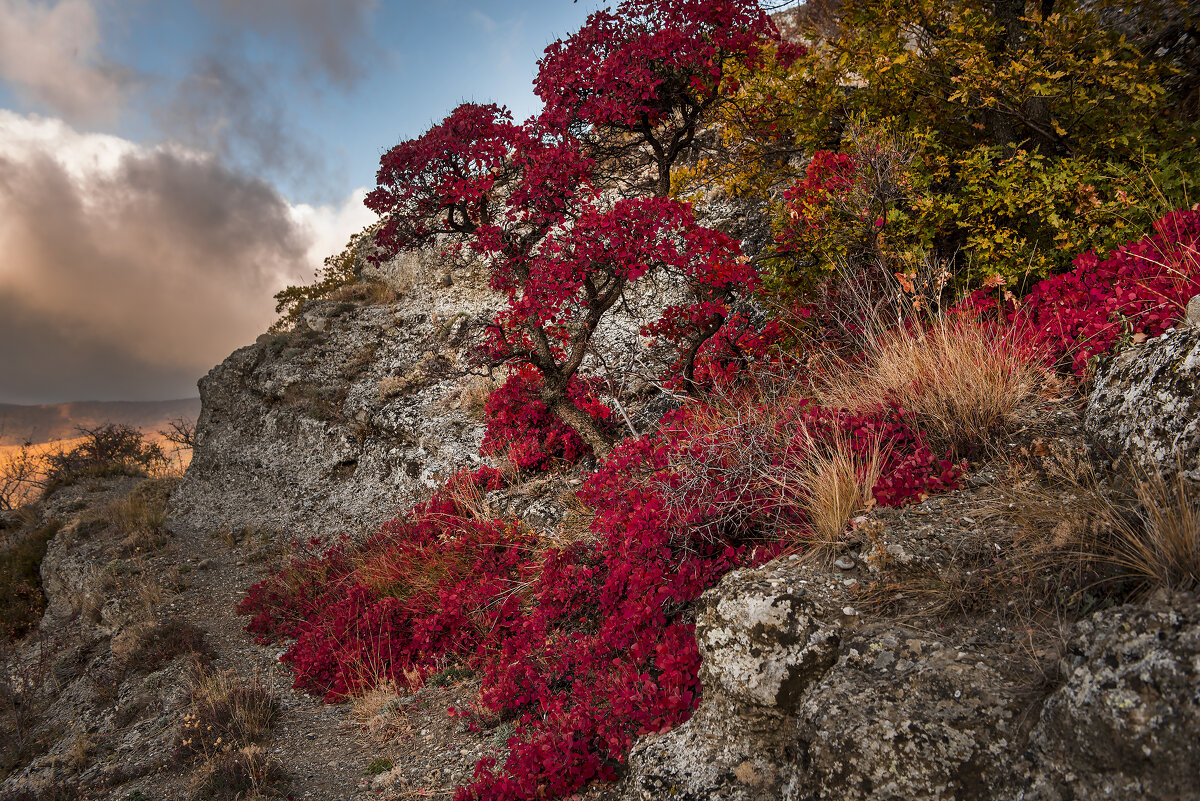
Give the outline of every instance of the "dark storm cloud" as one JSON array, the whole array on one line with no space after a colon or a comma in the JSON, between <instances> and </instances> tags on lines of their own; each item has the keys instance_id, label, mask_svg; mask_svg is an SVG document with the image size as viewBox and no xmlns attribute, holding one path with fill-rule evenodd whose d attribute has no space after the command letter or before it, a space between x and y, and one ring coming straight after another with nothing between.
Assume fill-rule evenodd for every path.
<instances>
[{"instance_id":1,"label":"dark storm cloud","mask_svg":"<svg viewBox=\"0 0 1200 801\"><path fill-rule=\"evenodd\" d=\"M218 0L219 11L233 24L245 26L264 36L280 40L303 55L302 64L307 71L318 71L335 83L349 85L364 75L367 61L374 48L370 35L370 21L376 0Z\"/></svg>"},{"instance_id":2,"label":"dark storm cloud","mask_svg":"<svg viewBox=\"0 0 1200 801\"><path fill-rule=\"evenodd\" d=\"M283 199L265 182L230 171L210 156L181 151L131 149L119 157L113 169L94 169L88 157L65 163L49 143L45 154L0 160L0 338L0 402L45 402L54 400L159 398L191 394L196 379L237 347L252 341L271 319L270 295L285 283L307 277L305 232L295 224Z\"/></svg>"},{"instance_id":3,"label":"dark storm cloud","mask_svg":"<svg viewBox=\"0 0 1200 801\"><path fill-rule=\"evenodd\" d=\"M225 160L237 163L254 172L291 177L303 176L310 182L323 183L327 167L318 152L306 143L311 140L288 113L284 101L287 91L274 67L249 62L234 47L199 56L188 75L180 81L171 99L154 113L156 120L174 140L215 153Z\"/></svg>"}]
</instances>

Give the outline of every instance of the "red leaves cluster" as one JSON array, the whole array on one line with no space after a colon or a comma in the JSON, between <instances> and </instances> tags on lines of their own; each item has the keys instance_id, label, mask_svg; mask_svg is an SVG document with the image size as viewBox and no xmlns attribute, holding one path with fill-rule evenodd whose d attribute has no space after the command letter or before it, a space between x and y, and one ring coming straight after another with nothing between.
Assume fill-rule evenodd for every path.
<instances>
[{"instance_id":1,"label":"red leaves cluster","mask_svg":"<svg viewBox=\"0 0 1200 801\"><path fill-rule=\"evenodd\" d=\"M1119 247L1103 258L1090 250L1076 257L1073 270L1041 281L1018 305L1013 299L1003 302L1005 316L1020 330L1028 330L1037 342L1068 365L1077 378L1086 376L1092 358L1109 353L1124 336L1139 334L1156 337L1179 320L1189 299L1200 292L1200 210L1182 209L1173 211L1154 223L1154 233ZM981 289L968 299L968 304L980 310L996 309L995 289Z\"/></svg>"},{"instance_id":2,"label":"red leaves cluster","mask_svg":"<svg viewBox=\"0 0 1200 801\"><path fill-rule=\"evenodd\" d=\"M481 454L505 457L520 470L535 471L547 469L557 464L572 464L592 452L576 432L551 413L540 397L541 375L531 367L524 367L513 374L488 397L485 406L487 426L481 449ZM589 413L600 426L607 428L612 412L607 406L597 400L594 393L583 380L575 378L568 389L568 397L579 408Z\"/></svg>"},{"instance_id":3,"label":"red leaves cluster","mask_svg":"<svg viewBox=\"0 0 1200 801\"><path fill-rule=\"evenodd\" d=\"M856 168L853 158L848 154L832 151L819 150L814 153L806 168L806 177L787 190L784 195L785 209L781 230L776 233L776 242L782 252L794 250L812 241L814 236L819 236L825 223L831 198L848 190L855 179Z\"/></svg>"},{"instance_id":4,"label":"red leaves cluster","mask_svg":"<svg viewBox=\"0 0 1200 801\"><path fill-rule=\"evenodd\" d=\"M592 544L546 549L538 556L532 539L515 527L473 519L444 492L390 524L361 549L343 545L303 559L254 587L239 610L255 616L249 628L263 636L298 637L284 658L296 672L296 685L335 700L378 679L430 673L452 655L483 674L482 708L517 724L506 763L481 760L472 786L459 790L458 801L518 799L567 795L593 779L614 779L636 735L666 730L687 719L699 700L699 657L688 610L700 594L736 566L761 563L777 554L783 543L754 545L776 528L730 529L715 535L704 527L705 514L726 501L718 481L694 499L692 516L673 515L666 500L676 481L668 467L674 452L711 446L703 416L686 409L669 415L658 434L625 441L586 483L579 498L595 509ZM882 503L899 504L954 484L958 467L934 457L897 408L856 415L799 404L792 410L818 439L840 432L860 449L883 437L894 445L875 494ZM472 485L481 493L500 486L499 474L487 468L451 480L459 492ZM768 455L782 466L803 458L809 444L794 443ZM777 500L763 496L760 521L776 518ZM705 455L718 464L720 452Z\"/></svg>"},{"instance_id":5,"label":"red leaves cluster","mask_svg":"<svg viewBox=\"0 0 1200 801\"><path fill-rule=\"evenodd\" d=\"M281 659L296 672L295 686L335 702L389 678L401 684L414 670L423 675L436 670L448 655L470 656L487 651L485 641L518 613L519 601L513 592L530 568L532 538L511 525L474 520L443 493L385 525L369 542L355 549L343 540L320 554L303 557L253 587L238 607L239 613L254 615L247 629L264 641L297 638ZM494 471L484 471L464 479L479 485L480 491L497 484Z\"/></svg>"},{"instance_id":6,"label":"red leaves cluster","mask_svg":"<svg viewBox=\"0 0 1200 801\"><path fill-rule=\"evenodd\" d=\"M592 14L579 32L546 48L534 88L545 104L545 119L563 128L577 121L590 125L616 125L628 128L660 125L679 108L700 108L715 98L734 60L751 66L761 60L764 40L778 38L773 25L757 3L733 0L624 0L614 13L606 10Z\"/></svg>"}]
</instances>

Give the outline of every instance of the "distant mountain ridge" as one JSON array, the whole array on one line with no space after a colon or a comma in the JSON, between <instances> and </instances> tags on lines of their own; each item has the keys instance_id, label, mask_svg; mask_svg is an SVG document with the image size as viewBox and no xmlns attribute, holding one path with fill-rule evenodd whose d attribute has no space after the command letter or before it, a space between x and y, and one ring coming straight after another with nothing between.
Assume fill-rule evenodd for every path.
<instances>
[{"instance_id":1,"label":"distant mountain ridge","mask_svg":"<svg viewBox=\"0 0 1200 801\"><path fill-rule=\"evenodd\" d=\"M75 437L79 426L89 428L110 423L128 425L150 433L166 427L168 421L182 417L193 421L198 417L201 405L199 397L194 398L159 401L76 402L50 405L28 405L0 404L0 446L19 445L27 441L34 444Z\"/></svg>"}]
</instances>

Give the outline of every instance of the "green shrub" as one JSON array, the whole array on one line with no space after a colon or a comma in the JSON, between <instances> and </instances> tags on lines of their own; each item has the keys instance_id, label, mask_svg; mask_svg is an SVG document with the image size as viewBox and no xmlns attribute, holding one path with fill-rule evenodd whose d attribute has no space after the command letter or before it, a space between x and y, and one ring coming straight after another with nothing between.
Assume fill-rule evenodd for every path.
<instances>
[{"instance_id":1,"label":"green shrub","mask_svg":"<svg viewBox=\"0 0 1200 801\"><path fill-rule=\"evenodd\" d=\"M36 625L44 609L45 601L41 588L40 567L50 541L62 526L59 522L54 521L19 538L12 546L0 553L0 637L17 638Z\"/></svg>"},{"instance_id":2,"label":"green shrub","mask_svg":"<svg viewBox=\"0 0 1200 801\"><path fill-rule=\"evenodd\" d=\"M1140 47L1109 25L1101 5L994 3L988 0L846 0L833 9L801 16L796 34L811 45L789 70L771 69L744 76L721 135L731 157L680 171L677 190L685 194L715 177L731 192L770 195L776 233L795 227L797 208L783 196L805 182L805 160L818 152L845 154L855 161L858 175L832 197L837 214L818 215L825 228L817 244L784 240L775 251L767 287L794 295L806 291L839 268L906 274L920 258L946 265L951 275L973 286L1001 276L1012 290L1026 289L1036 279L1067 270L1074 255L1093 249L1104 252L1133 237L1169 209L1190 204L1200 177L1195 105L1186 101L1185 67L1172 52ZM898 193L885 205L857 202L872 197L869 165L879 160L874 145L889 140L899 143L904 169ZM863 239L864 227L871 247L848 253L842 243Z\"/></svg>"},{"instance_id":3,"label":"green shrub","mask_svg":"<svg viewBox=\"0 0 1200 801\"><path fill-rule=\"evenodd\" d=\"M366 773L371 776L376 776L391 770L393 767L393 762L389 759L382 757L376 757L367 765Z\"/></svg>"}]
</instances>

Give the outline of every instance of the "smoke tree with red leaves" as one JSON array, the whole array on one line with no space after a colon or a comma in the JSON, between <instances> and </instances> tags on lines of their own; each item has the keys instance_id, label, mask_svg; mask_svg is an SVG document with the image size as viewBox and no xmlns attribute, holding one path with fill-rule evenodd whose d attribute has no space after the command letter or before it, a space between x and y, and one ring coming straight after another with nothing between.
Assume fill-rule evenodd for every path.
<instances>
[{"instance_id":1,"label":"smoke tree with red leaves","mask_svg":"<svg viewBox=\"0 0 1200 801\"><path fill-rule=\"evenodd\" d=\"M423 136L398 145L382 157L377 188L368 195L367 206L384 217L376 238L384 256L422 247L448 237L490 260L492 285L511 301L492 326L490 356L497 361L533 366L541 373L541 398L549 410L578 433L597 457L611 451L612 436L573 401L568 390L587 357L594 332L632 283L651 273L674 275L692 292L693 302L669 309L667 319L644 330L678 345L684 387L694 390L693 363L703 343L722 327L736 292L753 286L757 278L733 239L697 224L689 206L668 198L671 165L691 143L706 113L718 103L731 65L758 60L764 41L778 36L758 4L741 0L626 0L615 12L594 13L579 33L548 48L535 87L547 104L541 117L517 126L507 111L494 105L463 104ZM649 193L615 200L603 190L599 163L612 160L605 146L616 138L648 149L658 173Z\"/></svg>"},{"instance_id":2,"label":"smoke tree with red leaves","mask_svg":"<svg viewBox=\"0 0 1200 801\"><path fill-rule=\"evenodd\" d=\"M598 153L619 163L638 152L649 159L653 174L648 189L661 197L670 194L670 172L677 159L691 147L701 126L732 89L730 75L735 66L755 67L764 57L764 43L779 41L779 35L769 17L754 0L624 0L614 13L604 9L591 15L578 33L548 46L533 87L546 106L541 118L548 126L573 131ZM628 165L620 165L620 178L628 181Z\"/></svg>"}]
</instances>

